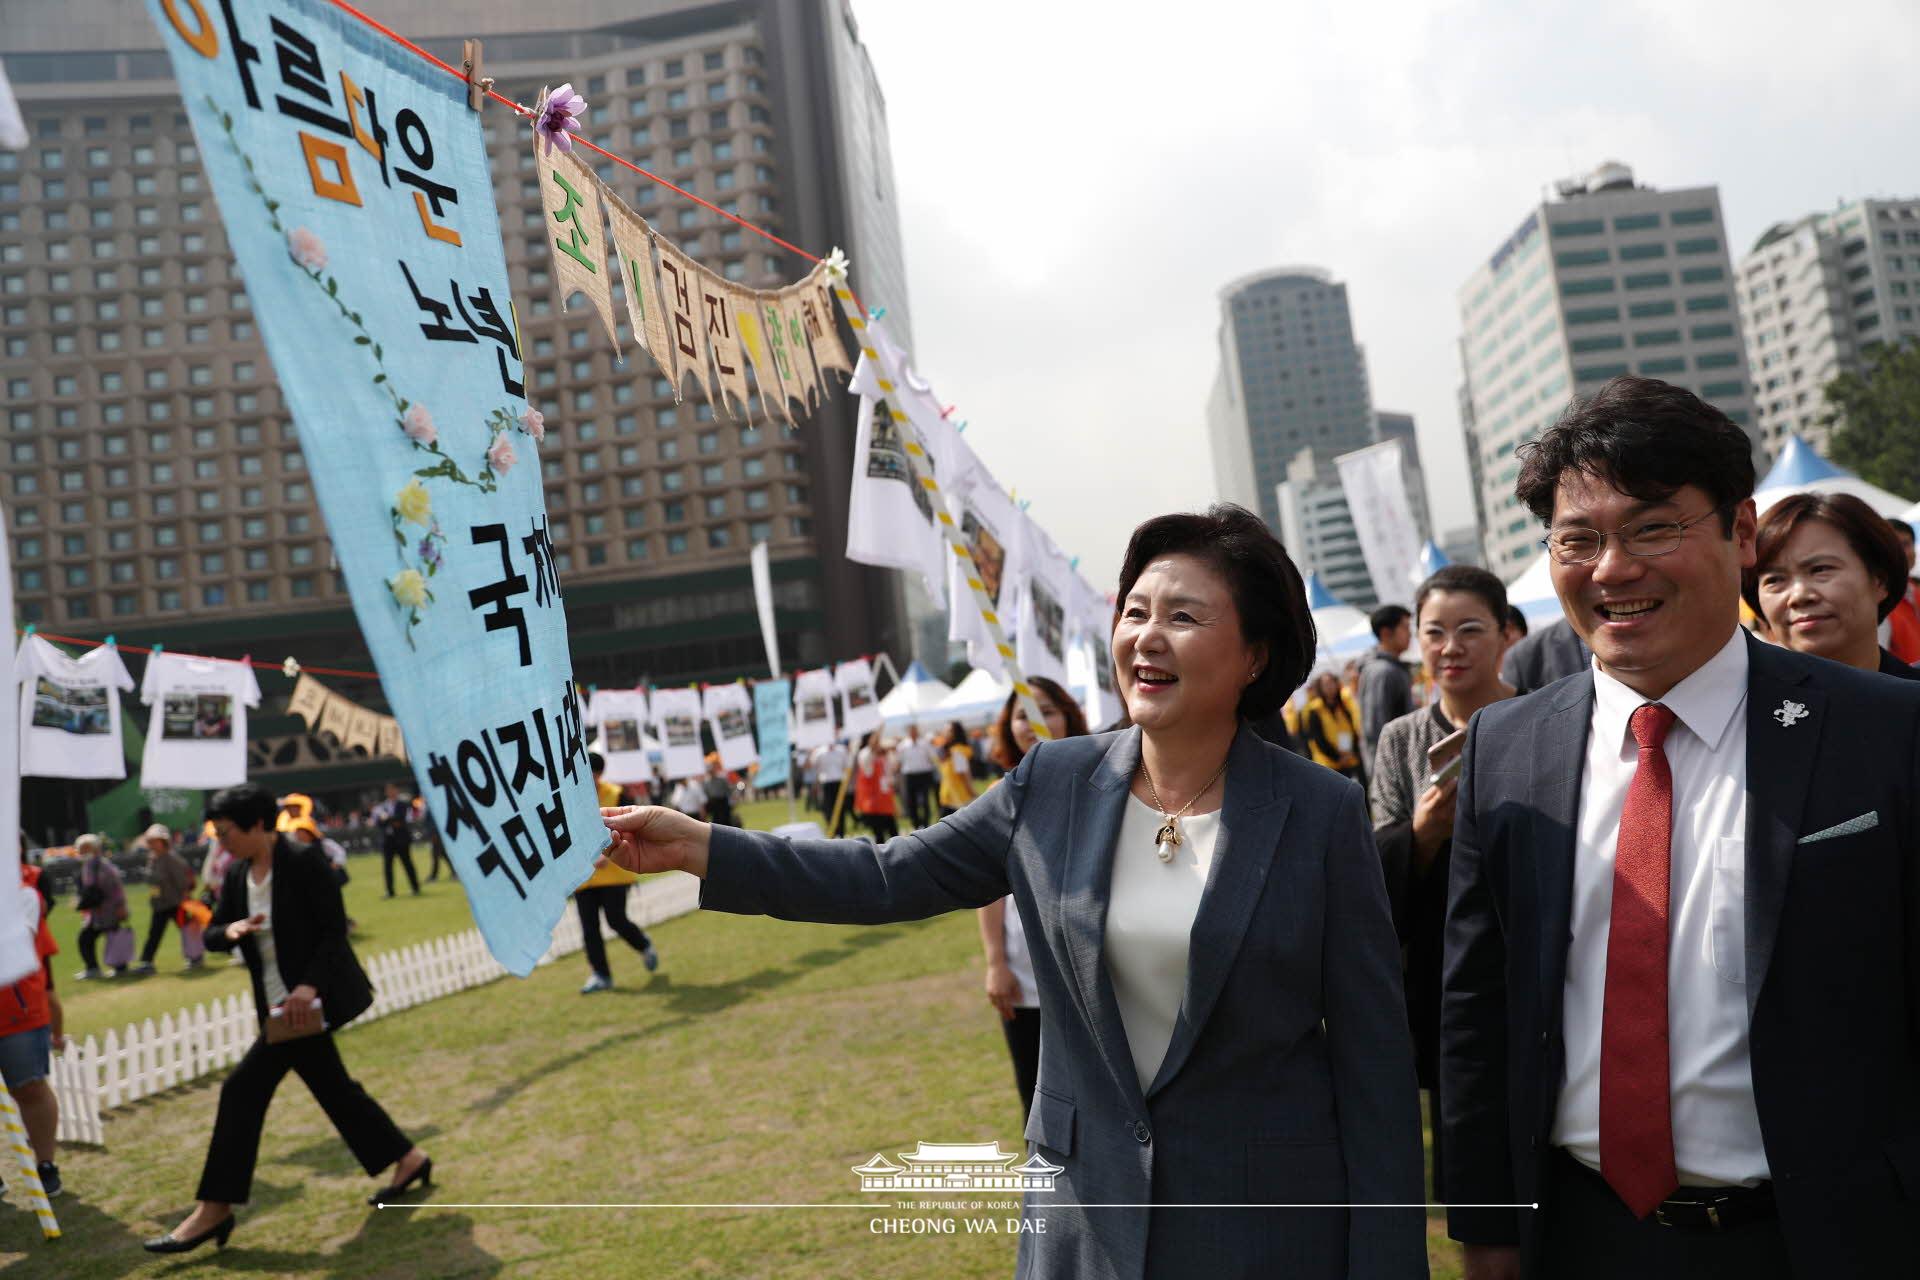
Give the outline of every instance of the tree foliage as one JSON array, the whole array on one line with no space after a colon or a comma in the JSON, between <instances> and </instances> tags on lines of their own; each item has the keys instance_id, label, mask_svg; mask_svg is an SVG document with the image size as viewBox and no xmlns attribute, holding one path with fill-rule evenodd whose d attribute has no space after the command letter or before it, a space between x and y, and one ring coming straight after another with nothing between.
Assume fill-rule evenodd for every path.
<instances>
[{"instance_id":1,"label":"tree foliage","mask_svg":"<svg viewBox=\"0 0 1920 1280\"><path fill-rule=\"evenodd\" d=\"M1829 450L1832 460L1871 483L1900 495L1920 496L1920 340L1909 338L1896 345L1882 345L1872 351L1865 372L1846 372L1833 379L1824 390L1827 410L1821 421L1833 430Z\"/></svg>"}]
</instances>

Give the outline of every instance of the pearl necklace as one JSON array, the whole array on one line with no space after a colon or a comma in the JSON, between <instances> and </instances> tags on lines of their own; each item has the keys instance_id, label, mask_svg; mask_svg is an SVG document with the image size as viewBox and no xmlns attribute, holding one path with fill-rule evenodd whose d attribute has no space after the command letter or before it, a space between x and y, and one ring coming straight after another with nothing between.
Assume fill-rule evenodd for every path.
<instances>
[{"instance_id":1,"label":"pearl necklace","mask_svg":"<svg viewBox=\"0 0 1920 1280\"><path fill-rule=\"evenodd\" d=\"M1176 813L1169 813L1159 797L1143 758L1140 768L1154 807L1160 811L1164 821L1156 834L1156 854L1163 864L1171 863L1177 849L1183 842L1178 820L1200 800L1223 775L1228 763L1224 761L1214 776Z\"/></svg>"}]
</instances>

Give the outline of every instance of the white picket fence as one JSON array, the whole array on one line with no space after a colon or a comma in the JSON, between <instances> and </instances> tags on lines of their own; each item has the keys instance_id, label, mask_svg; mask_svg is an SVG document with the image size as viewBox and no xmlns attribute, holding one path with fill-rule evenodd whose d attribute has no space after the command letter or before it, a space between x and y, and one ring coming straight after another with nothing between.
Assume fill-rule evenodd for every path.
<instances>
[{"instance_id":1,"label":"white picket fence","mask_svg":"<svg viewBox=\"0 0 1920 1280\"><path fill-rule=\"evenodd\" d=\"M251 989L208 1005L204 1003L85 1040L55 1056L52 1077L59 1104L59 1141L104 1145L104 1112L160 1093L236 1062L259 1035ZM375 991L375 1003L348 1028L505 977L507 971L491 957L477 929L374 956L364 965ZM628 895L629 917L644 928L698 908L699 881L678 873L634 884ZM555 929L550 947L538 963L544 965L583 946L578 913L569 908Z\"/></svg>"}]
</instances>

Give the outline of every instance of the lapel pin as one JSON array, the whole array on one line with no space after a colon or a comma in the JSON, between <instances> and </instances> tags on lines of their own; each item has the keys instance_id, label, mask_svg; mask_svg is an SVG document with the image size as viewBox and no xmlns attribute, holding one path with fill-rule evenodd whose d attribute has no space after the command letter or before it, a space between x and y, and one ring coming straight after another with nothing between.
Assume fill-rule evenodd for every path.
<instances>
[{"instance_id":1,"label":"lapel pin","mask_svg":"<svg viewBox=\"0 0 1920 1280\"><path fill-rule=\"evenodd\" d=\"M1783 727L1791 727L1801 719L1806 717L1810 714L1806 706L1791 700L1785 700L1781 706L1772 713Z\"/></svg>"}]
</instances>

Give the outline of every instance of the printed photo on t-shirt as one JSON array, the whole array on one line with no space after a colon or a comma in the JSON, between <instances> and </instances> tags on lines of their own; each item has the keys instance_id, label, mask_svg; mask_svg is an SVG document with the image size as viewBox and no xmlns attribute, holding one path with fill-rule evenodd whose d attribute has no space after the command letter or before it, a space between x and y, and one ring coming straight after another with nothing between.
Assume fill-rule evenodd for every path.
<instances>
[{"instance_id":1,"label":"printed photo on t-shirt","mask_svg":"<svg viewBox=\"0 0 1920 1280\"><path fill-rule=\"evenodd\" d=\"M716 718L719 738L734 739L746 736L751 732L746 713L738 708L729 708L720 712Z\"/></svg>"},{"instance_id":2,"label":"printed photo on t-shirt","mask_svg":"<svg viewBox=\"0 0 1920 1280\"><path fill-rule=\"evenodd\" d=\"M77 735L104 735L110 732L110 709L108 705L108 690L104 687L76 687L59 684L43 676L37 678L32 723L33 727L54 729Z\"/></svg>"},{"instance_id":3,"label":"printed photo on t-shirt","mask_svg":"<svg viewBox=\"0 0 1920 1280\"><path fill-rule=\"evenodd\" d=\"M162 739L167 740L230 741L233 734L232 696L225 694L203 694L185 692L165 694L162 715Z\"/></svg>"},{"instance_id":4,"label":"printed photo on t-shirt","mask_svg":"<svg viewBox=\"0 0 1920 1280\"><path fill-rule=\"evenodd\" d=\"M604 749L610 753L630 752L640 750L642 741L637 720L630 718L606 720L603 725Z\"/></svg>"},{"instance_id":5,"label":"printed photo on t-shirt","mask_svg":"<svg viewBox=\"0 0 1920 1280\"><path fill-rule=\"evenodd\" d=\"M873 407L872 426L869 441L867 474L871 478L898 480L907 486L923 518L931 522L933 515L929 497L922 486L914 484L900 429L892 413L884 402L876 402ZM922 464L930 473L933 468L931 459L923 457Z\"/></svg>"},{"instance_id":6,"label":"printed photo on t-shirt","mask_svg":"<svg viewBox=\"0 0 1920 1280\"><path fill-rule=\"evenodd\" d=\"M1036 576L1030 585L1036 631L1047 652L1058 662L1064 662L1064 609Z\"/></svg>"},{"instance_id":7,"label":"printed photo on t-shirt","mask_svg":"<svg viewBox=\"0 0 1920 1280\"><path fill-rule=\"evenodd\" d=\"M829 715L827 700L824 696L809 696L801 699L800 720L804 723L813 723L827 719Z\"/></svg>"},{"instance_id":8,"label":"printed photo on t-shirt","mask_svg":"<svg viewBox=\"0 0 1920 1280\"><path fill-rule=\"evenodd\" d=\"M682 714L670 714L662 718L662 728L668 748L683 748L698 745L698 732L694 717Z\"/></svg>"},{"instance_id":9,"label":"printed photo on t-shirt","mask_svg":"<svg viewBox=\"0 0 1920 1280\"><path fill-rule=\"evenodd\" d=\"M846 705L850 712L864 707L873 702L873 692L871 686L867 684L857 684L850 687L845 691Z\"/></svg>"},{"instance_id":10,"label":"printed photo on t-shirt","mask_svg":"<svg viewBox=\"0 0 1920 1280\"><path fill-rule=\"evenodd\" d=\"M972 509L966 509L962 517L962 532L969 546L987 595L997 607L1000 602L1001 588L1007 552L1000 540Z\"/></svg>"},{"instance_id":11,"label":"printed photo on t-shirt","mask_svg":"<svg viewBox=\"0 0 1920 1280\"><path fill-rule=\"evenodd\" d=\"M1095 674L1099 690L1104 694L1112 695L1115 691L1113 664L1107 640L1096 634L1091 636L1095 665Z\"/></svg>"}]
</instances>

